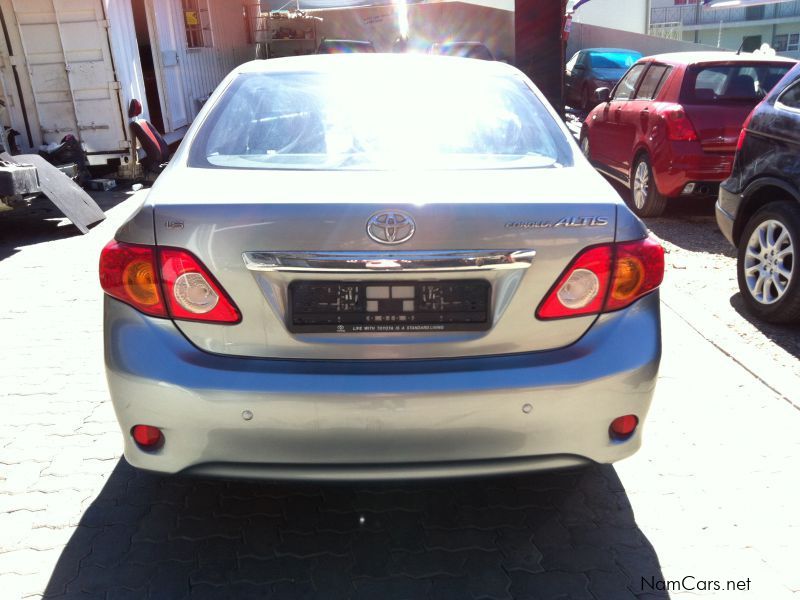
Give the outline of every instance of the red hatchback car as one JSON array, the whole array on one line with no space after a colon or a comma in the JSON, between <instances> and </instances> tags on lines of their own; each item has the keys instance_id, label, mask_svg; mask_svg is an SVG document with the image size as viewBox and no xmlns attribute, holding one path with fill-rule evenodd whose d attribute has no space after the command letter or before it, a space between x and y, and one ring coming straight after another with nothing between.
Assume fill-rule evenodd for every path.
<instances>
[{"instance_id":1,"label":"red hatchback car","mask_svg":"<svg viewBox=\"0 0 800 600\"><path fill-rule=\"evenodd\" d=\"M669 198L681 196L716 197L719 185L730 173L740 131L747 116L766 94L797 62L791 59L719 52L690 52L645 57L632 66L612 91L602 87L595 92L599 105L590 112L583 125L580 140L581 149L599 171L627 185L631 190L630 206L641 218L661 215Z\"/></svg>"}]
</instances>

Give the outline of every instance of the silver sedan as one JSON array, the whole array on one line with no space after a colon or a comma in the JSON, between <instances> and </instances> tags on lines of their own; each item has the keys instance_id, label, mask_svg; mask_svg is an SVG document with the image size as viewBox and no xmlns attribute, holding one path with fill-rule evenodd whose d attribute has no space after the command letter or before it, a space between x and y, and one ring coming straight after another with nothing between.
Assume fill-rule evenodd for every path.
<instances>
[{"instance_id":1,"label":"silver sedan","mask_svg":"<svg viewBox=\"0 0 800 600\"><path fill-rule=\"evenodd\" d=\"M296 479L381 479L503 473L612 462L636 452L655 385L661 351L658 289L663 275L663 250L579 152L565 127L529 79L509 65L461 58L380 54L301 57L252 62L233 71L204 106L174 158L137 211L102 252L99 272L105 296L105 355L110 392L125 441L125 457L135 467L168 473Z\"/></svg>"}]
</instances>

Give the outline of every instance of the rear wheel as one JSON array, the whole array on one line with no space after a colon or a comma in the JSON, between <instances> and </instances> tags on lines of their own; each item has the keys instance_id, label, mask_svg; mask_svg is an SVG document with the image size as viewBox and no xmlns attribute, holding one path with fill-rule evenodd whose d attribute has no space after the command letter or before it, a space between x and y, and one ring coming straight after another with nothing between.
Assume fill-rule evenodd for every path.
<instances>
[{"instance_id":1,"label":"rear wheel","mask_svg":"<svg viewBox=\"0 0 800 600\"><path fill-rule=\"evenodd\" d=\"M641 155L636 161L632 173L630 188L631 192L631 200L630 207L639 217L657 217L662 215L666 207L667 198L658 192L652 173L652 168L646 155Z\"/></svg>"},{"instance_id":2,"label":"rear wheel","mask_svg":"<svg viewBox=\"0 0 800 600\"><path fill-rule=\"evenodd\" d=\"M580 140L580 148L582 153L586 158L590 160L590 144L588 134L584 134Z\"/></svg>"},{"instance_id":3,"label":"rear wheel","mask_svg":"<svg viewBox=\"0 0 800 600\"><path fill-rule=\"evenodd\" d=\"M749 310L763 320L777 323L800 322L800 267L796 264L800 250L800 205L788 202L767 204L749 220L740 239L737 263L737 275L740 291Z\"/></svg>"}]
</instances>

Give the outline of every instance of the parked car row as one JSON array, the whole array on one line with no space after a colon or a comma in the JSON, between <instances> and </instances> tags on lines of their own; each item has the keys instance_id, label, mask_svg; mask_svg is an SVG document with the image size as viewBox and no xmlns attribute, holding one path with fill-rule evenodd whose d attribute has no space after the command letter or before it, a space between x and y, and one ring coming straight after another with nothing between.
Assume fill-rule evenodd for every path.
<instances>
[{"instance_id":1,"label":"parked car row","mask_svg":"<svg viewBox=\"0 0 800 600\"><path fill-rule=\"evenodd\" d=\"M800 268L795 267L796 250L800 241L800 98L800 68L793 59L717 52L663 54L638 59L614 86L600 85L593 91L596 104L582 124L579 140L582 152L600 172L630 188L629 207L640 217L660 217L671 199L680 197L717 198L717 220L724 235L738 248L737 268L739 286L747 308L761 319L776 322L800 322Z\"/></svg>"}]
</instances>

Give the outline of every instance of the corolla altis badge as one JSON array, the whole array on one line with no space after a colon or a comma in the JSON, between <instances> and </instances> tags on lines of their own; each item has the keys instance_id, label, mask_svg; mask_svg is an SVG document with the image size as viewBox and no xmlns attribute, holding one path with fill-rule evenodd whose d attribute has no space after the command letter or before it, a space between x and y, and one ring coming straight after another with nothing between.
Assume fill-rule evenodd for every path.
<instances>
[{"instance_id":1,"label":"corolla altis badge","mask_svg":"<svg viewBox=\"0 0 800 600\"><path fill-rule=\"evenodd\" d=\"M399 244L407 241L414 235L416 228L414 220L408 213L396 210L385 210L373 214L368 220L366 229L368 234L374 241L384 244Z\"/></svg>"},{"instance_id":2,"label":"corolla altis badge","mask_svg":"<svg viewBox=\"0 0 800 600\"><path fill-rule=\"evenodd\" d=\"M609 219L605 217L595 217L566 217L552 221L548 220L540 221L530 220L532 221L514 221L505 223L505 228L510 229L524 229L557 228L566 227L570 228L581 227L596 227L608 225Z\"/></svg>"}]
</instances>

